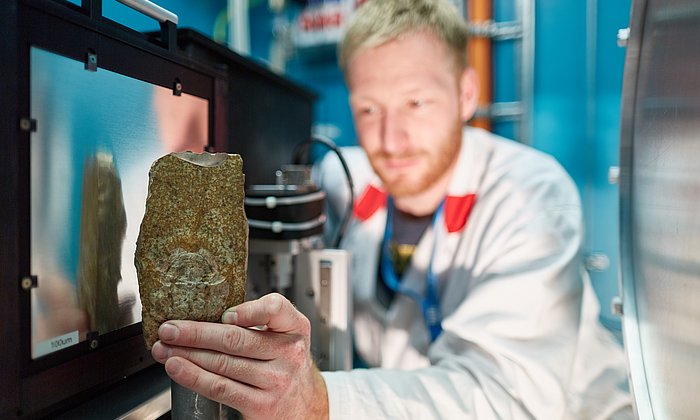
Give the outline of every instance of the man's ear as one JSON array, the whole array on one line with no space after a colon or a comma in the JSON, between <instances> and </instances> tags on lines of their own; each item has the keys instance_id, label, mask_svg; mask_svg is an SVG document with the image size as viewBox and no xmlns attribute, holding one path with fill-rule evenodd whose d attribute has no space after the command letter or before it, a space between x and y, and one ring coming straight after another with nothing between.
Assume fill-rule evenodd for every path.
<instances>
[{"instance_id":1,"label":"man's ear","mask_svg":"<svg viewBox=\"0 0 700 420\"><path fill-rule=\"evenodd\" d=\"M465 122L472 118L477 109L479 97L479 81L477 73L474 69L467 67L463 72L459 80L460 88L460 105L461 117Z\"/></svg>"}]
</instances>

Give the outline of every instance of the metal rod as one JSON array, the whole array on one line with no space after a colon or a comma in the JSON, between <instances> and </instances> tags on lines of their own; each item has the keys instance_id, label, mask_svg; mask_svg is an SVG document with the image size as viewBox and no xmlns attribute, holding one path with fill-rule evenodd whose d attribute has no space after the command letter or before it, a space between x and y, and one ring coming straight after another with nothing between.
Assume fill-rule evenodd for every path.
<instances>
[{"instance_id":1,"label":"metal rod","mask_svg":"<svg viewBox=\"0 0 700 420\"><path fill-rule=\"evenodd\" d=\"M475 114L475 118L487 118L492 121L517 120L521 120L523 116L522 104L518 101L512 102L496 102L489 105L481 106L478 107Z\"/></svg>"},{"instance_id":2,"label":"metal rod","mask_svg":"<svg viewBox=\"0 0 700 420\"><path fill-rule=\"evenodd\" d=\"M532 144L533 128L534 77L534 72L535 38L534 34L535 28L535 9L533 0L517 0L516 5L518 16L517 20L521 22L522 32L518 68L519 66L520 80L519 86L522 117L520 122L519 139L522 143Z\"/></svg>"},{"instance_id":3,"label":"metal rod","mask_svg":"<svg viewBox=\"0 0 700 420\"><path fill-rule=\"evenodd\" d=\"M171 380L171 400L172 404L171 415L171 420L218 420L224 418L222 415L223 411L220 403L208 399L193 391L182 386Z\"/></svg>"},{"instance_id":4,"label":"metal rod","mask_svg":"<svg viewBox=\"0 0 700 420\"><path fill-rule=\"evenodd\" d=\"M276 233L284 231L302 231L312 229L322 225L326 222L326 216L323 214L316 218L305 222L291 223L287 223L276 221L263 221L251 219L248 219L248 226L260 229L271 230Z\"/></svg>"},{"instance_id":5,"label":"metal rod","mask_svg":"<svg viewBox=\"0 0 700 420\"><path fill-rule=\"evenodd\" d=\"M172 22L177 25L179 16L147 0L116 0L121 3L150 17L157 20L162 23L168 21Z\"/></svg>"},{"instance_id":6,"label":"metal rod","mask_svg":"<svg viewBox=\"0 0 700 420\"><path fill-rule=\"evenodd\" d=\"M498 41L516 39L520 39L523 35L522 25L518 22L495 22L489 19L489 20L470 22L468 31L471 37L484 38L491 38Z\"/></svg>"},{"instance_id":7,"label":"metal rod","mask_svg":"<svg viewBox=\"0 0 700 420\"><path fill-rule=\"evenodd\" d=\"M229 36L229 45L231 49L242 55L250 55L250 50L249 10L249 4L248 0L228 0Z\"/></svg>"}]
</instances>

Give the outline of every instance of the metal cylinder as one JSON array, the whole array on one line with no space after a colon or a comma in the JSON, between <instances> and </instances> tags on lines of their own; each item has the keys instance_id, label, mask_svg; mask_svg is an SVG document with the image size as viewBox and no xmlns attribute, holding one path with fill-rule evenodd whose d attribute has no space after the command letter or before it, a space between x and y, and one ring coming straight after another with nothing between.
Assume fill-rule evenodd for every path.
<instances>
[{"instance_id":1,"label":"metal cylinder","mask_svg":"<svg viewBox=\"0 0 700 420\"><path fill-rule=\"evenodd\" d=\"M171 416L171 420L218 420L227 418L226 411L221 404L206 398L199 394L180 385L171 380L171 399L172 403Z\"/></svg>"},{"instance_id":2,"label":"metal cylinder","mask_svg":"<svg viewBox=\"0 0 700 420\"><path fill-rule=\"evenodd\" d=\"M623 328L637 415L641 419L686 419L697 418L700 407L697 391L700 387L700 335L697 330L700 322L700 204L700 89L698 74L700 54L690 41L700 37L700 4L695 0L635 0L633 4L624 80L620 156L621 276Z\"/></svg>"}]
</instances>

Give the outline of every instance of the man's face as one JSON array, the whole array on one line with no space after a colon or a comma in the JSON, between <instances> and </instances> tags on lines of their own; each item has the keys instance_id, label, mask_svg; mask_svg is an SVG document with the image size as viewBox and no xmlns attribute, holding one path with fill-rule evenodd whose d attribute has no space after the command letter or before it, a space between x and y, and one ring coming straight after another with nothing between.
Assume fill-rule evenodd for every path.
<instances>
[{"instance_id":1,"label":"man's face","mask_svg":"<svg viewBox=\"0 0 700 420\"><path fill-rule=\"evenodd\" d=\"M368 154L371 164L389 192L396 197L407 197L423 192L449 171L455 162L461 144L462 114L460 95L460 77L455 70L452 58L443 44L432 34L422 32L408 35L373 48L360 51L349 64L347 78L350 94L350 103L360 144Z\"/></svg>"}]
</instances>

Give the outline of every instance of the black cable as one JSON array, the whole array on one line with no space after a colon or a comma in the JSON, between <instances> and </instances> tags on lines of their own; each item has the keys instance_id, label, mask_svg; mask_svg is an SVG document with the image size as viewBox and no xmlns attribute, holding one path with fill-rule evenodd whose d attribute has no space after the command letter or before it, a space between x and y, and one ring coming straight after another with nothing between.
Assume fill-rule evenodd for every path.
<instances>
[{"instance_id":1,"label":"black cable","mask_svg":"<svg viewBox=\"0 0 700 420\"><path fill-rule=\"evenodd\" d=\"M349 168L339 149L331 139L322 135L315 134L308 140L300 143L295 147L294 158L294 163L299 163L300 146L309 148L311 144L316 143L321 144L333 151L338 157L345 173L349 188L350 198L348 202L347 208L340 224L336 232L332 248L338 248L342 239L345 234L351 218L354 206L354 185Z\"/></svg>"}]
</instances>

